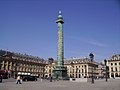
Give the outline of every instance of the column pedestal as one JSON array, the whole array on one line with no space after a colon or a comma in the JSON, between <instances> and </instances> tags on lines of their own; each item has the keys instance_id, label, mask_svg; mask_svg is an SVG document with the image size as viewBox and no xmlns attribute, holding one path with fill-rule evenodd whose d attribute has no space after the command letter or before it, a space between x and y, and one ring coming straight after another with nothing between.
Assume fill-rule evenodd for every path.
<instances>
[{"instance_id":1,"label":"column pedestal","mask_svg":"<svg viewBox=\"0 0 120 90\"><path fill-rule=\"evenodd\" d=\"M52 75L54 79L57 79L64 80L68 79L67 72L67 68L63 66L56 66L56 67L53 71L53 75Z\"/></svg>"}]
</instances>

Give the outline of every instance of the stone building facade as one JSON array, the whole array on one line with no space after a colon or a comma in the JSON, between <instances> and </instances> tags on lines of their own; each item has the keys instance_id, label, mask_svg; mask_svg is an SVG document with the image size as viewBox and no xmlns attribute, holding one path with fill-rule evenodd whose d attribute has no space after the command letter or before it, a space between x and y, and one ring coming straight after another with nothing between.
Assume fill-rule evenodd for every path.
<instances>
[{"instance_id":1,"label":"stone building facade","mask_svg":"<svg viewBox=\"0 0 120 90\"><path fill-rule=\"evenodd\" d=\"M105 63L99 63L98 66L97 71L98 75L98 79L101 78L105 78L106 72L106 68L104 64ZM108 74L107 75L108 77Z\"/></svg>"},{"instance_id":2,"label":"stone building facade","mask_svg":"<svg viewBox=\"0 0 120 90\"><path fill-rule=\"evenodd\" d=\"M99 65L95 62L91 62L91 60L87 58L73 58L65 60L65 62L64 63L67 68L67 72L69 77L72 78L82 78L91 77L92 75L92 67L94 71L93 74L95 78L98 74L97 70L98 66Z\"/></svg>"},{"instance_id":3,"label":"stone building facade","mask_svg":"<svg viewBox=\"0 0 120 90\"><path fill-rule=\"evenodd\" d=\"M16 77L18 74L25 75L31 75L43 77L47 77L46 78L52 75L53 71L54 70L56 65L57 65L57 61L52 58L48 58L48 60L45 60L41 58L25 54L16 53L2 50L0 50L0 70L5 70L10 72L10 76L12 77ZM64 59L64 65L67 69L67 71L68 77L73 78L82 78L91 77L92 73L92 68L94 69L94 73L93 71L94 77L103 77L105 74L105 70L104 65L100 65L100 64L94 61L95 62L91 62L91 60L87 58L71 58L69 59ZM108 60L108 64L110 67L108 68L113 68L114 71L115 70L117 66L117 70L118 71L114 72L114 76L120 75L119 70L120 72L120 68L119 66L120 60ZM113 73L112 71L108 71L111 72L109 73L113 75ZM115 62L117 62L117 64L116 66ZM113 63L113 66L110 64Z\"/></svg>"},{"instance_id":4,"label":"stone building facade","mask_svg":"<svg viewBox=\"0 0 120 90\"><path fill-rule=\"evenodd\" d=\"M67 69L67 73L69 78L82 78L91 77L92 73L92 67L94 69L94 73L93 73L95 77L97 77L99 73L98 72L98 63L94 62L91 62L90 59L86 58L72 58L68 59L64 59L64 65ZM56 61L52 61L54 62L47 64L45 68L46 76L50 77L49 76L52 74L52 70L53 72L55 65L56 67L57 62Z\"/></svg>"},{"instance_id":5,"label":"stone building facade","mask_svg":"<svg viewBox=\"0 0 120 90\"><path fill-rule=\"evenodd\" d=\"M15 77L19 74L24 75L28 75L39 76L43 77L44 75L45 68L46 64L46 61L44 59L37 57L29 55L24 54L23 56L23 54L10 52L8 51L0 50L0 70L4 70L9 71L11 77Z\"/></svg>"},{"instance_id":6,"label":"stone building facade","mask_svg":"<svg viewBox=\"0 0 120 90\"><path fill-rule=\"evenodd\" d=\"M109 77L111 78L115 78L120 77L120 55L118 54L119 55L114 55L109 59L107 64L109 68Z\"/></svg>"}]
</instances>

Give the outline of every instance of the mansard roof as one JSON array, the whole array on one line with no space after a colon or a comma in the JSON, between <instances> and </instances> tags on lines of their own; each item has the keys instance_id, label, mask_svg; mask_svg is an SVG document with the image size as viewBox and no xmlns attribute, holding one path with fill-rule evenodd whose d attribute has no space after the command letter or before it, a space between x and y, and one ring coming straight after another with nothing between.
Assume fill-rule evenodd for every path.
<instances>
[{"instance_id":1,"label":"mansard roof","mask_svg":"<svg viewBox=\"0 0 120 90\"><path fill-rule=\"evenodd\" d=\"M115 54L117 55L112 55L110 59L107 61L120 61L120 54Z\"/></svg>"},{"instance_id":2,"label":"mansard roof","mask_svg":"<svg viewBox=\"0 0 120 90\"><path fill-rule=\"evenodd\" d=\"M92 63L90 59L88 58L71 58L69 59L64 59L64 64L69 64L74 63L72 64L77 64L80 63L78 64L83 63ZM94 61L93 62L94 64L98 64Z\"/></svg>"},{"instance_id":3,"label":"mansard roof","mask_svg":"<svg viewBox=\"0 0 120 90\"><path fill-rule=\"evenodd\" d=\"M35 56L24 54L12 52L3 50L0 50L0 56L5 56L12 57L14 59L26 61L40 63L46 63L46 61L42 58Z\"/></svg>"}]
</instances>

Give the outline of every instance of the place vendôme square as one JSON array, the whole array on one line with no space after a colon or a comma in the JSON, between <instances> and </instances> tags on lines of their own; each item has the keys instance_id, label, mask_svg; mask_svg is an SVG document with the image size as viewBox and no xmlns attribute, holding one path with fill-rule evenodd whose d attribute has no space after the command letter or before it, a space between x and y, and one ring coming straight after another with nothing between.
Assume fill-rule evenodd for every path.
<instances>
[{"instance_id":1,"label":"place vend\u00f4me square","mask_svg":"<svg viewBox=\"0 0 120 90\"><path fill-rule=\"evenodd\" d=\"M120 14L119 10L120 2L116 0L102 1L91 0L79 1L68 0L64 1L57 1L55 0L51 1L47 0L45 1L31 0L19 1L11 0L13 1L8 1L1 0L0 3L0 39L0 90L29 90L34 90L32 89L41 90L74 90L86 90L90 89L97 90L104 90L102 89L111 90L120 90L120 85L119 87L120 79L120 52L119 50L120 46L119 37L120 29L119 25L120 21Z\"/></svg>"}]
</instances>

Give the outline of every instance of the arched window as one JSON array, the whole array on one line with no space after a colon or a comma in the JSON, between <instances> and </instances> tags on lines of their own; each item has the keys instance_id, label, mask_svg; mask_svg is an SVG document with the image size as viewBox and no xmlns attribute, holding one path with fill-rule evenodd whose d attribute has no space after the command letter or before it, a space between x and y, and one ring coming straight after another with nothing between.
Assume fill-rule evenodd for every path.
<instances>
[{"instance_id":1,"label":"arched window","mask_svg":"<svg viewBox=\"0 0 120 90\"><path fill-rule=\"evenodd\" d=\"M118 77L118 73L115 73L115 77Z\"/></svg>"},{"instance_id":2,"label":"arched window","mask_svg":"<svg viewBox=\"0 0 120 90\"><path fill-rule=\"evenodd\" d=\"M111 77L114 78L114 74L112 73L111 72Z\"/></svg>"}]
</instances>

